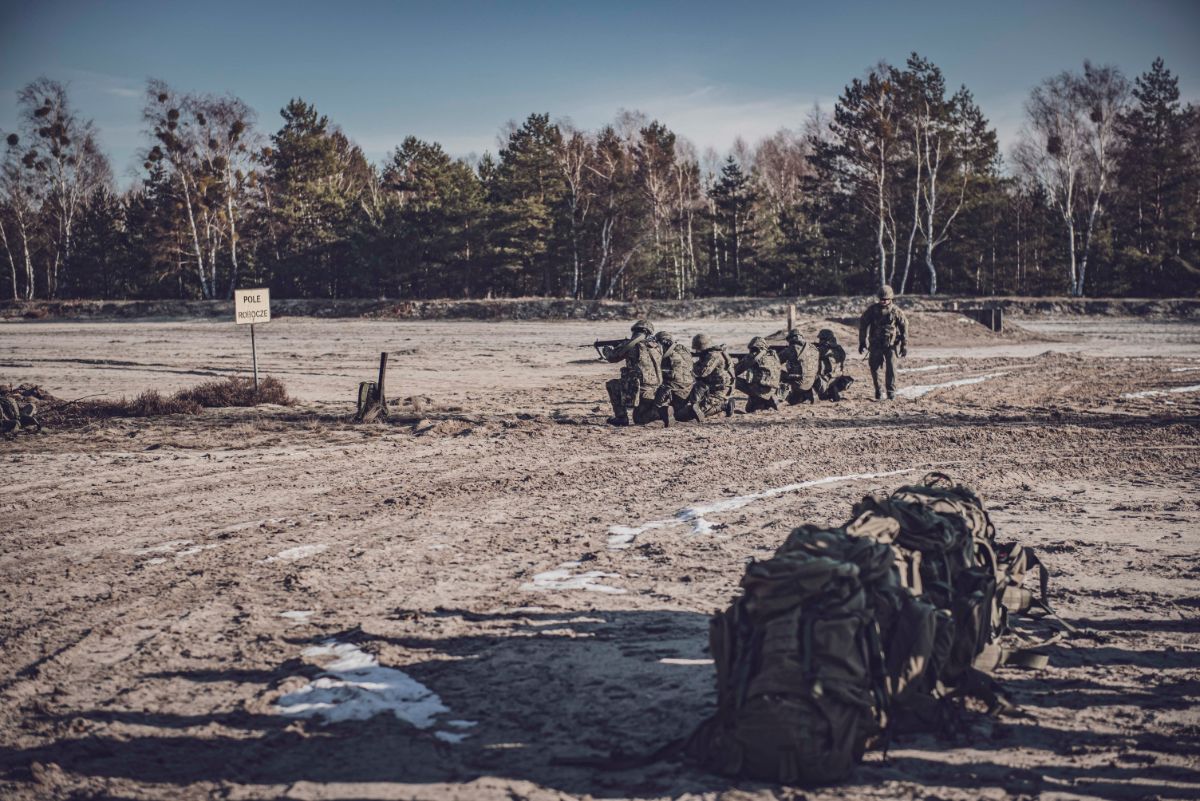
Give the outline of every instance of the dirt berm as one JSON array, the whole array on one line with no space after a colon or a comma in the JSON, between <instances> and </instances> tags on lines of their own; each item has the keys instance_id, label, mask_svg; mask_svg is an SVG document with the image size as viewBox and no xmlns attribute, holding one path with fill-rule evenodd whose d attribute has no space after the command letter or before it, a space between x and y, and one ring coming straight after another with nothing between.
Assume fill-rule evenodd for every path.
<instances>
[{"instance_id":1,"label":"dirt berm","mask_svg":"<svg viewBox=\"0 0 1200 801\"><path fill-rule=\"evenodd\" d=\"M277 299L272 302L272 316L335 318L522 320L586 319L590 320L731 318L762 317L778 318L786 314L787 304L794 303L799 314L826 316L857 314L871 299L863 296L786 298L709 298L684 300L584 301L550 298L529 298L474 300ZM956 311L964 309L999 308L1015 316L1085 315L1200 318L1200 299L1111 299L971 297L901 297L897 302L902 308L917 311ZM63 319L232 318L232 301L142 300L121 301L67 300L59 301L0 301L0 319Z\"/></svg>"}]
</instances>

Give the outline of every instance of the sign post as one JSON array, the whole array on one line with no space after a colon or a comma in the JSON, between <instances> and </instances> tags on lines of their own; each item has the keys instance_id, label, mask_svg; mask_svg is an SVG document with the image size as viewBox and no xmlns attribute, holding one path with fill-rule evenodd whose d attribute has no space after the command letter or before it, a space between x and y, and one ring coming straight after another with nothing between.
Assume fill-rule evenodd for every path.
<instances>
[{"instance_id":1,"label":"sign post","mask_svg":"<svg viewBox=\"0 0 1200 801\"><path fill-rule=\"evenodd\" d=\"M254 325L260 323L266 323L270 321L269 288L254 288L252 289L240 289L235 292L235 324L249 324L251 337L253 375L255 395L258 393L258 377L257 358Z\"/></svg>"}]
</instances>

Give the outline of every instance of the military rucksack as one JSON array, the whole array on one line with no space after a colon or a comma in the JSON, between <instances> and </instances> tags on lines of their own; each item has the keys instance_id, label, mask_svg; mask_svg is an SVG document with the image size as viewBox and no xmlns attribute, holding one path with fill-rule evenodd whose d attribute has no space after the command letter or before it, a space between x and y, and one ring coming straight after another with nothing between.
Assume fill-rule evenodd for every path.
<instances>
[{"instance_id":1,"label":"military rucksack","mask_svg":"<svg viewBox=\"0 0 1200 801\"><path fill-rule=\"evenodd\" d=\"M742 580L744 595L710 621L710 647L717 673L718 710L689 737L684 752L703 766L720 773L782 783L819 784L844 779L866 748L897 730L950 726L954 697L968 695L984 699L995 712L1009 707L989 673L1007 661L1038 668L1046 657L1001 643L1010 616L1039 607L1051 613L1046 597L1048 572L1030 549L1017 545L997 546L994 527L979 495L941 473L930 473L918 484L904 486L887 496L868 496L854 507L854 519L836 530L803 525L793 531L771 560L750 563ZM1025 589L1021 583L1034 570L1039 574L1039 594Z\"/></svg>"},{"instance_id":2,"label":"military rucksack","mask_svg":"<svg viewBox=\"0 0 1200 801\"><path fill-rule=\"evenodd\" d=\"M718 711L694 732L684 749L693 760L718 773L789 784L822 784L844 779L859 760L869 738L879 730L884 688L879 685L883 657L874 622L875 586L891 581L892 557L889 548L869 540L849 537L843 530L797 529L772 559L749 564L741 582L745 594L710 622L710 647L717 671Z\"/></svg>"}]
</instances>

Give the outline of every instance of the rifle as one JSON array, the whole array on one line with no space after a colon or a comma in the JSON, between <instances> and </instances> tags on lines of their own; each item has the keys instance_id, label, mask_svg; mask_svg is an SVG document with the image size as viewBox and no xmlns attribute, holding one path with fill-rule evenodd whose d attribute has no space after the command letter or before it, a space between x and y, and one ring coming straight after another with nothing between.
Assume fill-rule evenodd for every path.
<instances>
[{"instance_id":1,"label":"rifle","mask_svg":"<svg viewBox=\"0 0 1200 801\"><path fill-rule=\"evenodd\" d=\"M595 340L592 346L595 350L599 359L607 361L601 349L607 347L613 348L631 343L644 338L644 334L640 334L635 337L612 340Z\"/></svg>"}]
</instances>

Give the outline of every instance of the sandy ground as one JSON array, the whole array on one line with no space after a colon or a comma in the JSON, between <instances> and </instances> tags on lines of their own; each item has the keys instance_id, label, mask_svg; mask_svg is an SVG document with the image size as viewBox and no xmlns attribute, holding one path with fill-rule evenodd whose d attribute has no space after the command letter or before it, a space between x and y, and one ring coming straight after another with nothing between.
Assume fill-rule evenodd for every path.
<instances>
[{"instance_id":1,"label":"sandy ground","mask_svg":"<svg viewBox=\"0 0 1200 801\"><path fill-rule=\"evenodd\" d=\"M608 429L602 381L614 374L586 344L623 335L623 324L406 322L282 319L259 329L260 365L302 401L295 409L209 410L199 417L109 421L0 443L0 798L483 799L624 798L1031 798L1175 799L1200 797L1200 324L1126 319L1048 319L999 336L950 315L914 315L912 353L901 379L909 396L887 405L870 402L865 364L854 358L849 401L663 428ZM624 771L557 766L554 758L650 751L691 729L714 703L712 666L705 661L707 616L732 597L747 559L766 556L801 522L839 523L862 494L894 486L935 466L975 485L990 503L1002 537L1035 545L1052 565L1054 601L1083 635L1054 646L1047 670L1000 672L1024 716L995 720L973 715L952 737L909 737L869 756L847 785L805 792L707 775L670 762ZM249 369L249 333L228 323L184 322L0 323L0 382L36 381L61 398L171 390ZM357 427L348 422L357 381L372 379L379 350L391 352L390 395L423 400L396 408L406 421ZM681 335L707 330L735 346L772 329L762 321L672 322ZM742 496L744 503L706 513L695 507ZM897 471L898 475L811 481ZM831 323L849 346L849 328Z\"/></svg>"}]
</instances>

